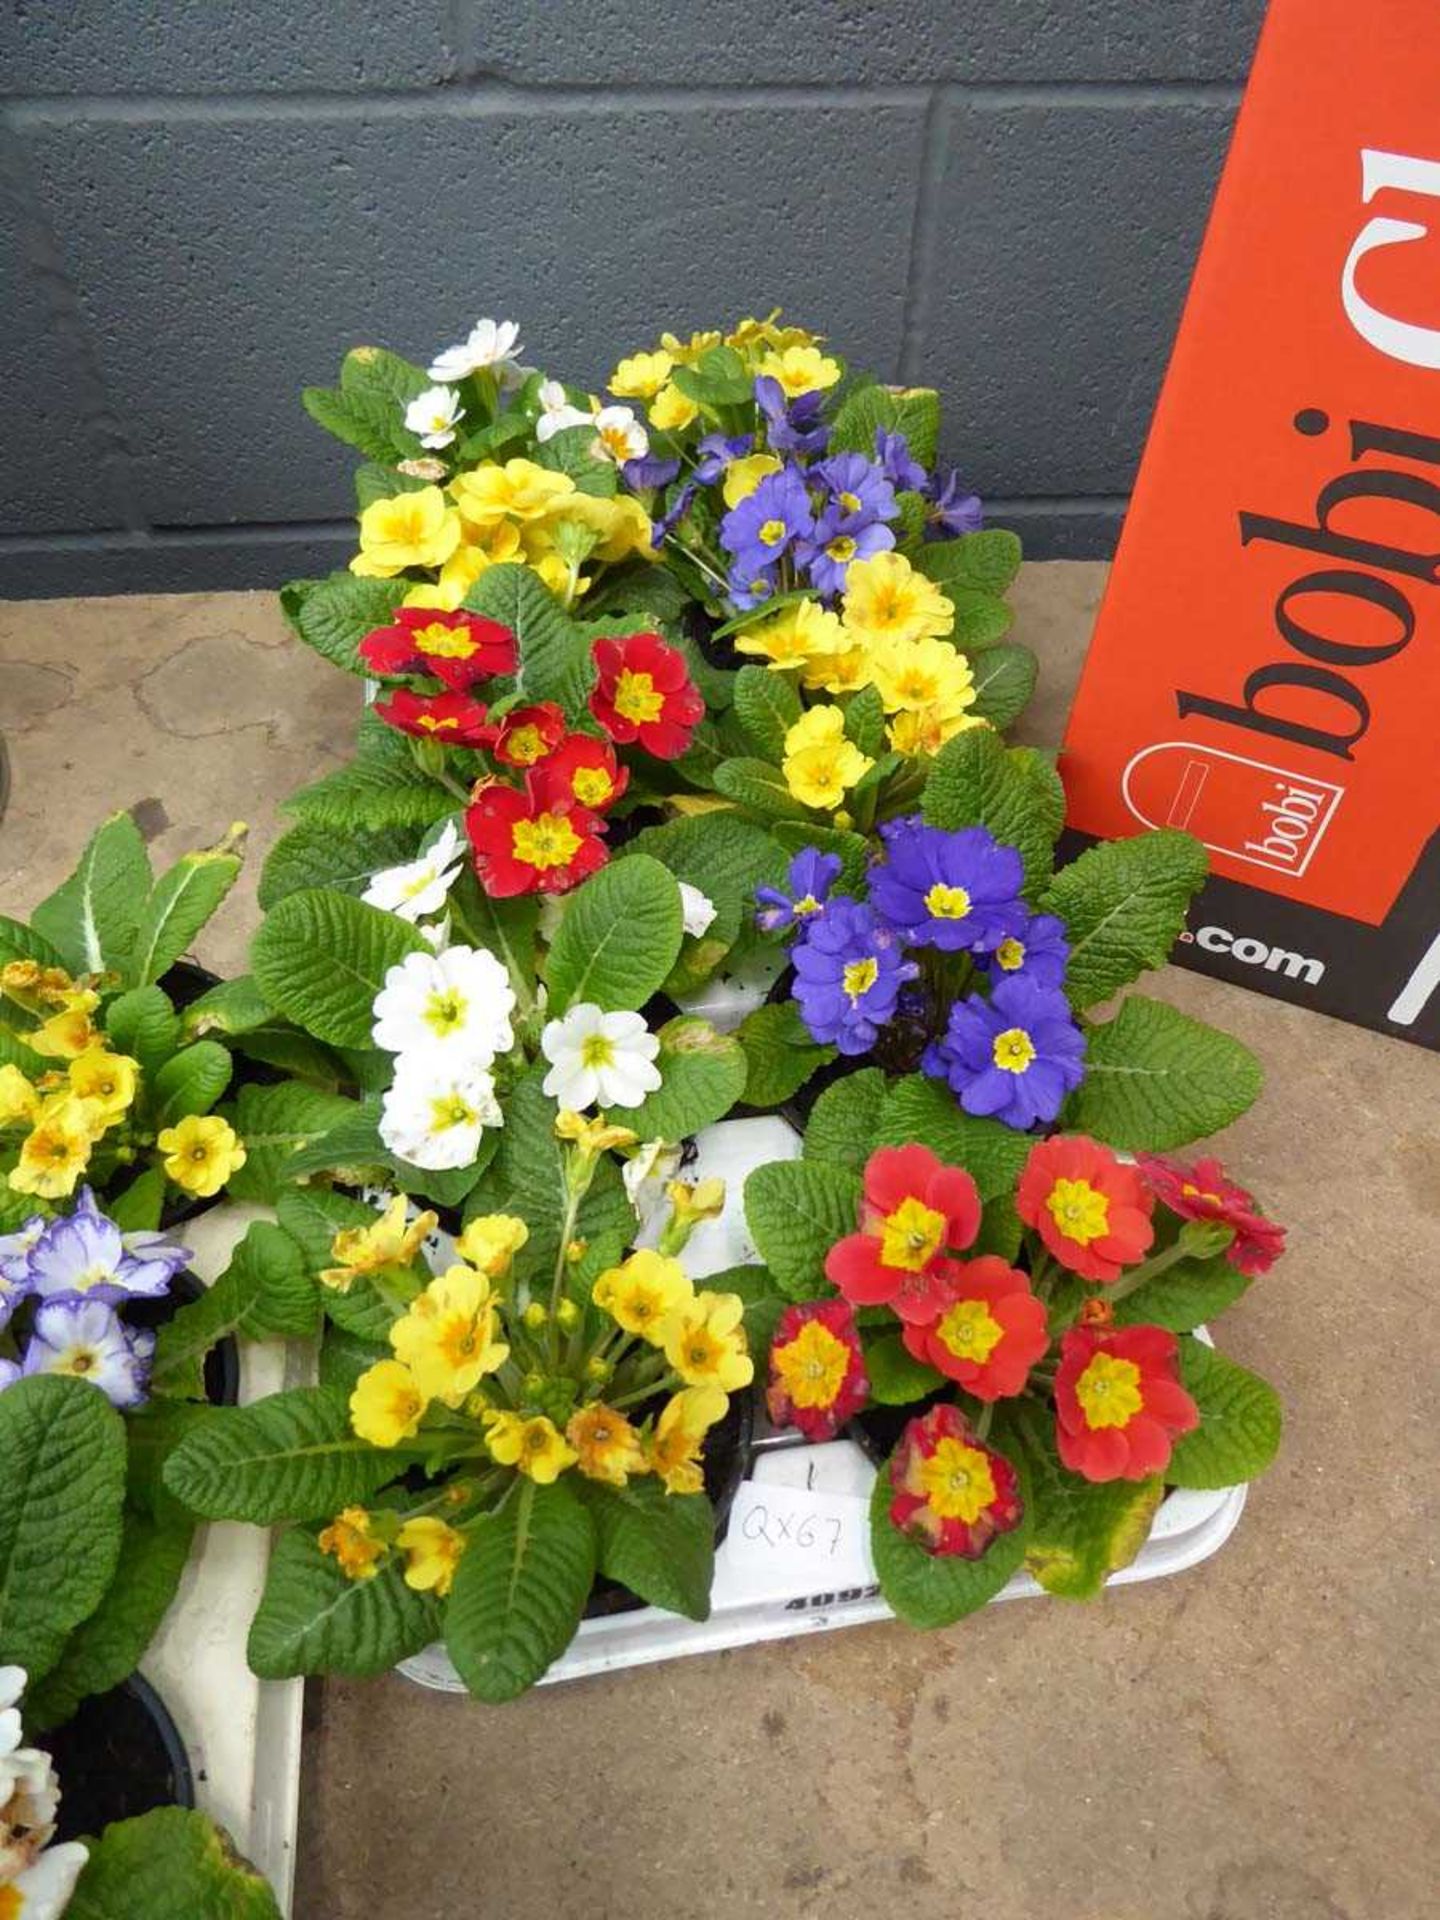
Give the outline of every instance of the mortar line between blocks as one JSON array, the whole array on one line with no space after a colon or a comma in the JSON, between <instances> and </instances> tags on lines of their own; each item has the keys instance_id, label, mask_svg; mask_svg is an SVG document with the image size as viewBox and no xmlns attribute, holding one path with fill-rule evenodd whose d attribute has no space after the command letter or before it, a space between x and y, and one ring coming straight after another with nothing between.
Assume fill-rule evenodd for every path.
<instances>
[{"instance_id":1,"label":"mortar line between blocks","mask_svg":"<svg viewBox=\"0 0 1440 1920\"><path fill-rule=\"evenodd\" d=\"M896 372L900 384L917 384L929 316L929 296L933 273L941 186L947 165L951 114L948 88L938 86L932 90L926 107L910 241L908 270Z\"/></svg>"}]
</instances>

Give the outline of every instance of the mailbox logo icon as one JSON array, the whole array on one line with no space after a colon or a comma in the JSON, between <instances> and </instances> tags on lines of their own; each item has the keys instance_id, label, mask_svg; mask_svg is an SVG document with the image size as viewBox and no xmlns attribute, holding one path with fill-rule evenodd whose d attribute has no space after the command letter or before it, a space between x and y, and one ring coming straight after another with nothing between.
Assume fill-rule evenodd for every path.
<instances>
[{"instance_id":1,"label":"mailbox logo icon","mask_svg":"<svg viewBox=\"0 0 1440 1920\"><path fill-rule=\"evenodd\" d=\"M1122 794L1128 810L1144 827L1179 827L1197 836L1210 851L1295 878L1305 874L1345 793L1343 787L1209 746L1171 740L1146 747L1131 758L1122 775Z\"/></svg>"}]
</instances>

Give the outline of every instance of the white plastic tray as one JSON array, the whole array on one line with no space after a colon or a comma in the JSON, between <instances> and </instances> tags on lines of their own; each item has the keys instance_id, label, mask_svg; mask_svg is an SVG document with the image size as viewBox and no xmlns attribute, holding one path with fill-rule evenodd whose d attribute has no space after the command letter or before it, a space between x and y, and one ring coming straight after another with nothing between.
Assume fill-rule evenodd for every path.
<instances>
[{"instance_id":1,"label":"white plastic tray","mask_svg":"<svg viewBox=\"0 0 1440 1920\"><path fill-rule=\"evenodd\" d=\"M174 1716L194 1769L197 1803L230 1833L238 1850L271 1883L284 1915L291 1913L299 1791L303 1681L261 1682L251 1673L246 1658L247 1633L265 1582L271 1534L242 1523L210 1523L199 1528L177 1596L141 1667ZM269 1208L228 1202L185 1224L180 1236L192 1251L191 1270L210 1285L227 1266L231 1251L253 1219L274 1219ZM302 1343L246 1343L241 1349L240 1403L246 1404L285 1387L309 1384L314 1378L314 1351Z\"/></svg>"}]
</instances>

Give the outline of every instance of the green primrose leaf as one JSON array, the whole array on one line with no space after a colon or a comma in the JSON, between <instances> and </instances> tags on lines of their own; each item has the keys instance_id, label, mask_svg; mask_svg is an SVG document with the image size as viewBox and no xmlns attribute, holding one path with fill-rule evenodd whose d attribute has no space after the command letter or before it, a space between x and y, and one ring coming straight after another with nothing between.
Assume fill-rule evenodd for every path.
<instances>
[{"instance_id":1,"label":"green primrose leaf","mask_svg":"<svg viewBox=\"0 0 1440 1920\"><path fill-rule=\"evenodd\" d=\"M878 1141L886 1090L885 1077L879 1068L865 1068L849 1073L822 1092L814 1104L806 1130L802 1153L806 1160L828 1162L859 1173Z\"/></svg>"},{"instance_id":2,"label":"green primrose leaf","mask_svg":"<svg viewBox=\"0 0 1440 1920\"><path fill-rule=\"evenodd\" d=\"M342 828L304 819L275 842L263 866L258 890L260 906L268 912L290 893L320 887L353 894L362 894L376 873L416 859L421 829L411 825Z\"/></svg>"},{"instance_id":3,"label":"green primrose leaf","mask_svg":"<svg viewBox=\"0 0 1440 1920\"><path fill-rule=\"evenodd\" d=\"M736 1036L744 1050L747 1066L744 1095L749 1106L771 1109L790 1099L813 1074L836 1057L834 1048L815 1045L801 1019L795 1002L764 1004L743 1019Z\"/></svg>"},{"instance_id":4,"label":"green primrose leaf","mask_svg":"<svg viewBox=\"0 0 1440 1920\"><path fill-rule=\"evenodd\" d=\"M965 1114L946 1087L921 1075L910 1075L894 1083L887 1091L873 1144L899 1146L918 1140L948 1165L963 1167L973 1178L983 1202L1012 1191L1033 1143L1025 1135L994 1120Z\"/></svg>"},{"instance_id":5,"label":"green primrose leaf","mask_svg":"<svg viewBox=\"0 0 1440 1920\"><path fill-rule=\"evenodd\" d=\"M91 1840L89 1859L65 1912L68 1920L282 1920L275 1895L255 1869L236 1855L228 1835L204 1813L165 1805L133 1819L110 1823L98 1842Z\"/></svg>"},{"instance_id":6,"label":"green primrose leaf","mask_svg":"<svg viewBox=\"0 0 1440 1920\"><path fill-rule=\"evenodd\" d=\"M606 1009L638 1009L661 985L675 963L684 933L678 882L656 860L645 854L628 854L593 873L572 896L550 953L547 972L551 1009L557 1014L580 1003L595 1003Z\"/></svg>"},{"instance_id":7,"label":"green primrose leaf","mask_svg":"<svg viewBox=\"0 0 1440 1920\"><path fill-rule=\"evenodd\" d=\"M913 1627L928 1629L947 1626L979 1609L997 1594L1023 1563L1031 1525L1028 1508L1017 1528L995 1537L979 1560L932 1554L894 1527L888 1515L893 1492L888 1467L878 1473L871 1499L871 1551L884 1598L900 1619Z\"/></svg>"},{"instance_id":8,"label":"green primrose leaf","mask_svg":"<svg viewBox=\"0 0 1440 1920\"><path fill-rule=\"evenodd\" d=\"M412 1590L403 1580L404 1555L392 1554L371 1579L351 1580L333 1556L323 1553L314 1534L298 1526L282 1534L272 1556L263 1594L250 1629L246 1659L261 1679L278 1679L324 1672L369 1678L389 1671L439 1636L443 1610L433 1595Z\"/></svg>"},{"instance_id":9,"label":"green primrose leaf","mask_svg":"<svg viewBox=\"0 0 1440 1920\"><path fill-rule=\"evenodd\" d=\"M135 1058L147 1074L154 1075L175 1052L181 1041L181 1025L172 1002L159 986L150 985L125 991L107 1005L103 1015L107 1038L112 1050Z\"/></svg>"},{"instance_id":10,"label":"green primrose leaf","mask_svg":"<svg viewBox=\"0 0 1440 1920\"><path fill-rule=\"evenodd\" d=\"M221 1339L237 1333L254 1340L313 1337L319 1325L320 1305L316 1284L295 1241L275 1223L253 1221L234 1250L226 1270L199 1299L184 1306L159 1330L152 1376L153 1391L199 1399L204 1389L202 1368L205 1357Z\"/></svg>"},{"instance_id":11,"label":"green primrose leaf","mask_svg":"<svg viewBox=\"0 0 1440 1920\"><path fill-rule=\"evenodd\" d=\"M1132 993L1111 1022L1089 1029L1085 1079L1065 1107L1065 1125L1130 1151L1166 1151L1210 1135L1240 1117L1258 1097L1263 1077L1258 1061L1239 1041L1158 1001Z\"/></svg>"},{"instance_id":12,"label":"green primrose leaf","mask_svg":"<svg viewBox=\"0 0 1440 1920\"><path fill-rule=\"evenodd\" d=\"M356 651L360 642L374 629L390 626L408 588L408 582L360 578L346 571L338 571L323 579L294 582L281 590L280 607L291 629L301 641L333 665L362 677L371 671Z\"/></svg>"},{"instance_id":13,"label":"green primrose leaf","mask_svg":"<svg viewBox=\"0 0 1440 1920\"><path fill-rule=\"evenodd\" d=\"M156 880L139 913L133 944L125 971L130 985L141 986L157 981L183 955L229 893L242 866L239 855L222 849L208 849L186 854Z\"/></svg>"},{"instance_id":14,"label":"green primrose leaf","mask_svg":"<svg viewBox=\"0 0 1440 1920\"><path fill-rule=\"evenodd\" d=\"M1283 1421L1280 1399L1268 1382L1191 1336L1182 1336L1180 1343L1181 1379L1201 1413L1199 1427L1177 1440L1164 1478L1173 1486L1197 1489L1219 1489L1255 1478L1270 1465L1278 1449Z\"/></svg>"},{"instance_id":15,"label":"green primrose leaf","mask_svg":"<svg viewBox=\"0 0 1440 1920\"><path fill-rule=\"evenodd\" d=\"M701 1622L709 1617L714 1563L715 1514L706 1494L670 1494L656 1479L636 1478L622 1488L587 1479L580 1482L580 1494L594 1522L598 1571L628 1588L647 1603Z\"/></svg>"},{"instance_id":16,"label":"green primrose leaf","mask_svg":"<svg viewBox=\"0 0 1440 1920\"><path fill-rule=\"evenodd\" d=\"M903 1405L919 1400L945 1385L945 1377L936 1369L916 1359L905 1346L900 1331L890 1331L865 1344L865 1365L870 1384L870 1399L878 1405Z\"/></svg>"},{"instance_id":17,"label":"green primrose leaf","mask_svg":"<svg viewBox=\"0 0 1440 1920\"><path fill-rule=\"evenodd\" d=\"M641 1141L659 1139L678 1142L723 1118L747 1088L746 1050L735 1035L718 1033L706 1019L682 1014L659 1028L660 1051L654 1063L662 1075L661 1087L646 1097L637 1108L611 1108L611 1116L635 1131Z\"/></svg>"},{"instance_id":18,"label":"green primrose leaf","mask_svg":"<svg viewBox=\"0 0 1440 1920\"><path fill-rule=\"evenodd\" d=\"M792 795L780 769L765 760L741 757L722 760L714 770L713 778L716 790L764 821L801 820L808 818L809 809Z\"/></svg>"},{"instance_id":19,"label":"green primrose leaf","mask_svg":"<svg viewBox=\"0 0 1440 1920\"><path fill-rule=\"evenodd\" d=\"M787 676L757 665L746 665L739 670L734 691L735 712L756 750L763 757L778 762L783 753L786 733L800 718L801 706L798 692Z\"/></svg>"},{"instance_id":20,"label":"green primrose leaf","mask_svg":"<svg viewBox=\"0 0 1440 1920\"><path fill-rule=\"evenodd\" d=\"M1065 986L1072 1005L1081 1010L1102 1002L1150 968L1163 966L1183 928L1187 907L1209 871L1206 850L1191 835L1171 828L1095 845L1055 875L1042 900L1043 911L1059 915L1066 925L1070 949Z\"/></svg>"},{"instance_id":21,"label":"green primrose leaf","mask_svg":"<svg viewBox=\"0 0 1440 1920\"><path fill-rule=\"evenodd\" d=\"M430 951L416 930L398 917L346 895L308 889L285 897L267 916L253 944L251 956L255 980L271 1005L319 1040L341 1046L365 1046L371 1039L372 1007L390 969L411 954Z\"/></svg>"},{"instance_id":22,"label":"green primrose leaf","mask_svg":"<svg viewBox=\"0 0 1440 1920\"><path fill-rule=\"evenodd\" d=\"M1004 731L1018 718L1034 693L1039 664L1030 648L1018 645L997 645L984 653L975 666L976 701L970 712L986 719L998 730Z\"/></svg>"},{"instance_id":23,"label":"green primrose leaf","mask_svg":"<svg viewBox=\"0 0 1440 1920\"><path fill-rule=\"evenodd\" d=\"M207 1114L225 1091L230 1081L233 1062L229 1049L213 1041L201 1040L171 1056L156 1073L150 1091L154 1120L156 1127L169 1127L185 1116Z\"/></svg>"},{"instance_id":24,"label":"green primrose leaf","mask_svg":"<svg viewBox=\"0 0 1440 1920\"><path fill-rule=\"evenodd\" d=\"M1023 557L1020 537L1007 529L984 529L949 540L929 543L917 554L915 565L948 593L965 587L994 596L1003 595L1015 581Z\"/></svg>"},{"instance_id":25,"label":"green primrose leaf","mask_svg":"<svg viewBox=\"0 0 1440 1920\"><path fill-rule=\"evenodd\" d=\"M1092 1483L1062 1467L1055 1448L1053 1413L1032 1400L1020 1399L1003 1405L995 1437L1002 1448L1025 1461L1032 1516L1030 1539L1025 1558L1026 1568L1049 1593L1072 1599L1090 1599L1102 1589L1109 1574L1131 1563L1146 1540L1165 1490L1160 1475L1140 1482Z\"/></svg>"},{"instance_id":26,"label":"green primrose leaf","mask_svg":"<svg viewBox=\"0 0 1440 1920\"><path fill-rule=\"evenodd\" d=\"M141 833L128 811L111 815L92 836L74 873L32 912L32 928L57 949L73 974L123 970L134 939L141 906L151 889L151 869Z\"/></svg>"},{"instance_id":27,"label":"green primrose leaf","mask_svg":"<svg viewBox=\"0 0 1440 1920\"><path fill-rule=\"evenodd\" d=\"M940 421L939 395L930 388L901 388L873 385L853 390L836 413L830 441L831 452L856 451L874 458L876 428L904 434L913 457L923 466L932 467L937 456Z\"/></svg>"},{"instance_id":28,"label":"green primrose leaf","mask_svg":"<svg viewBox=\"0 0 1440 1920\"><path fill-rule=\"evenodd\" d=\"M1028 892L1044 885L1052 868L1054 845L1064 821L1064 794L1054 767L1032 748L1007 749L993 730L976 728L957 733L934 757L924 791L921 809L928 824L950 830L977 825L986 827L998 841L1017 847L1024 861Z\"/></svg>"},{"instance_id":29,"label":"green primrose leaf","mask_svg":"<svg viewBox=\"0 0 1440 1920\"><path fill-rule=\"evenodd\" d=\"M231 1198L274 1203L289 1179L285 1169L293 1154L358 1114L357 1103L317 1088L291 1081L269 1085L244 1084L227 1116L244 1144L247 1160L226 1185Z\"/></svg>"},{"instance_id":30,"label":"green primrose leaf","mask_svg":"<svg viewBox=\"0 0 1440 1920\"><path fill-rule=\"evenodd\" d=\"M165 1486L191 1511L206 1518L242 1520L261 1525L330 1515L364 1499L404 1469L404 1458L361 1441L351 1431L345 1398L326 1389L295 1389L277 1393L244 1408L213 1408L175 1450L164 1469Z\"/></svg>"},{"instance_id":31,"label":"green primrose leaf","mask_svg":"<svg viewBox=\"0 0 1440 1920\"><path fill-rule=\"evenodd\" d=\"M819 1160L768 1163L756 1168L745 1181L744 1202L746 1220L757 1249L780 1291L793 1301L829 1296L833 1290L823 1271L826 1256L837 1241L856 1230L861 1190L858 1176L848 1168Z\"/></svg>"}]
</instances>

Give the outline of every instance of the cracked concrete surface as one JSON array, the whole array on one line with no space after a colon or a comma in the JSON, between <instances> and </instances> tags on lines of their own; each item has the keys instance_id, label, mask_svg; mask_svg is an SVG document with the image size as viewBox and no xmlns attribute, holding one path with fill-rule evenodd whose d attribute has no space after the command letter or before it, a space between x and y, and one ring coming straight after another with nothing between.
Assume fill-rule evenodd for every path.
<instances>
[{"instance_id":1,"label":"cracked concrete surface","mask_svg":"<svg viewBox=\"0 0 1440 1920\"><path fill-rule=\"evenodd\" d=\"M880 1625L682 1662L540 1692L500 1711L418 1691L396 1679L310 1688L297 1914L303 1920L806 1920L902 1913L916 1920L1419 1920L1436 1912L1436 1450L1430 1334L1440 1251L1440 1058L1176 969L1148 989L1243 1036L1267 1065L1267 1095L1221 1147L1292 1231L1291 1256L1225 1320L1224 1346L1277 1382L1288 1407L1286 1446L1221 1555L1188 1574L1078 1607L1047 1600L997 1608L934 1637ZM138 802L159 854L215 839L236 816L253 823L249 875L202 949L213 965L238 965L253 918L253 880L285 792L343 757L358 701L354 684L288 642L273 599L257 594L30 603L0 607L0 710L12 753L14 790L0 839L0 911L21 912L61 877L102 812ZM1019 587L1017 632L1042 654L1042 687L1026 736L1057 739L1104 575L1094 564L1027 567Z\"/></svg>"}]
</instances>

